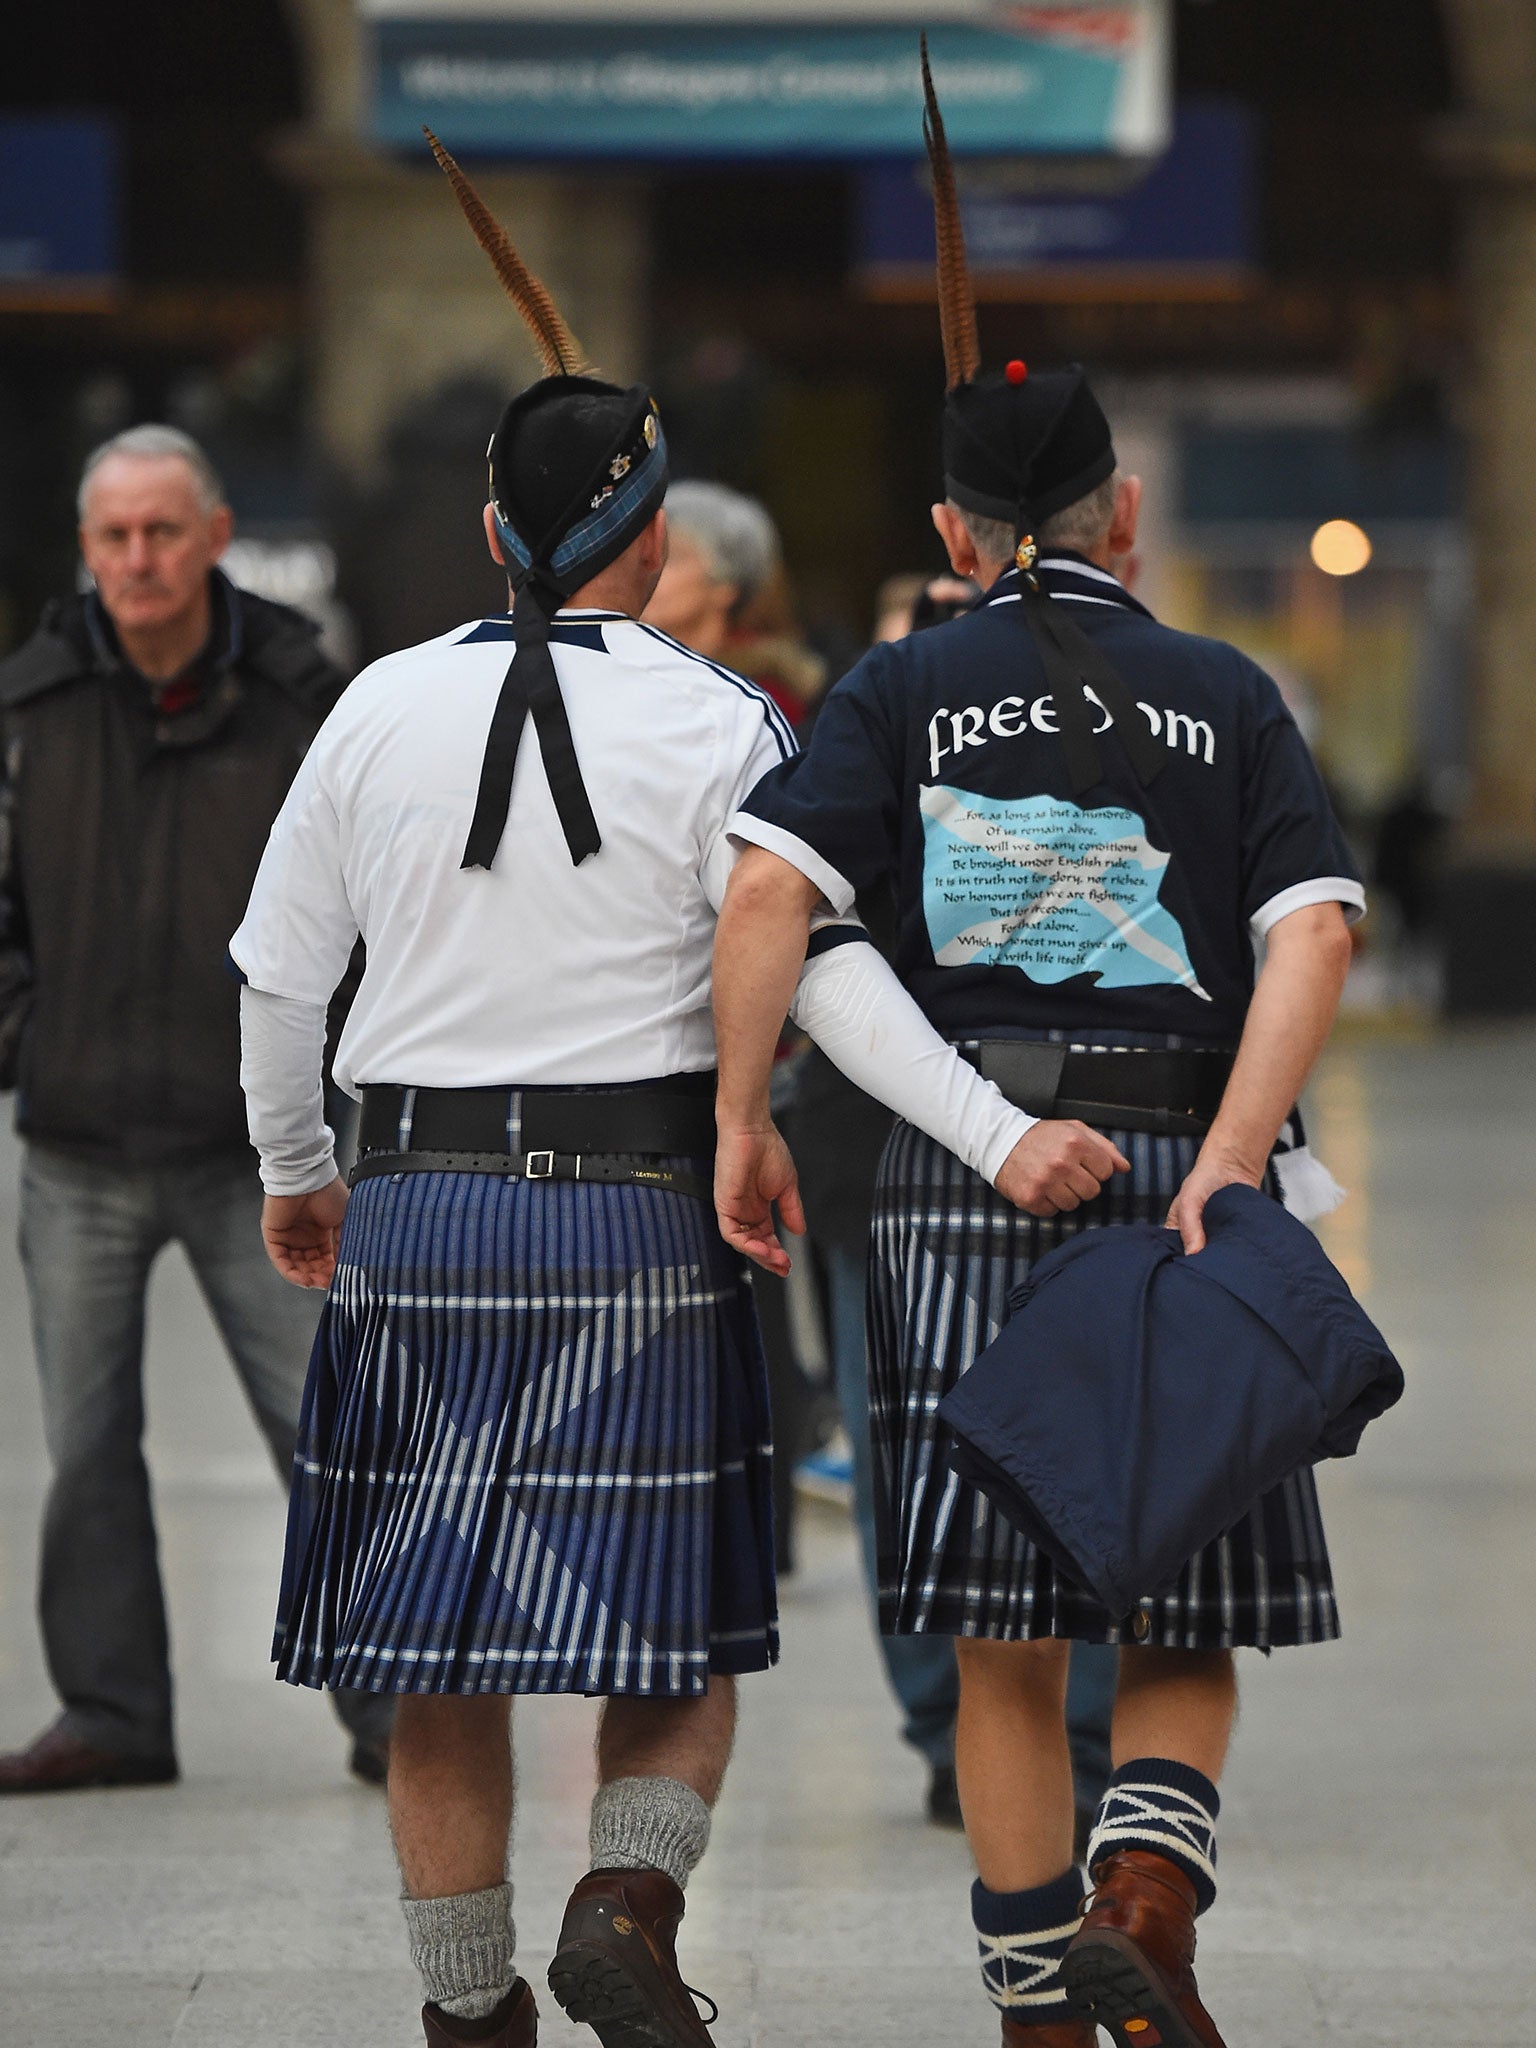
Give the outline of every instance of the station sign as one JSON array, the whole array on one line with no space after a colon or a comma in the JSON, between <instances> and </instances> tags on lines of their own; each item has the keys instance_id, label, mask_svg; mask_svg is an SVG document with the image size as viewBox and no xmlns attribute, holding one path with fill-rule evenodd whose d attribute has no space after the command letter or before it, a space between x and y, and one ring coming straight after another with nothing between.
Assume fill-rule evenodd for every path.
<instances>
[{"instance_id":1,"label":"station sign","mask_svg":"<svg viewBox=\"0 0 1536 2048\"><path fill-rule=\"evenodd\" d=\"M1167 139L1169 28L1167 0L1124 0L1118 5L992 5L879 0L855 10L756 0L732 10L671 0L641 9L610 0L600 13L581 0L537 0L536 8L424 0L366 0L372 55L372 133L387 146L416 149L427 124L457 153L536 161L863 160L909 155L920 132L919 28L926 27L951 145L957 155L1045 151L1154 153Z\"/></svg>"},{"instance_id":2,"label":"station sign","mask_svg":"<svg viewBox=\"0 0 1536 2048\"><path fill-rule=\"evenodd\" d=\"M996 300L1100 292L1112 296L1223 296L1249 287L1256 259L1256 137L1251 112L1232 102L1196 102L1179 106L1169 149L1156 159L980 161L960 166L957 184L971 272L979 296ZM925 161L868 168L858 177L856 266L863 289L871 297L891 300L932 298L935 256L932 199Z\"/></svg>"}]
</instances>

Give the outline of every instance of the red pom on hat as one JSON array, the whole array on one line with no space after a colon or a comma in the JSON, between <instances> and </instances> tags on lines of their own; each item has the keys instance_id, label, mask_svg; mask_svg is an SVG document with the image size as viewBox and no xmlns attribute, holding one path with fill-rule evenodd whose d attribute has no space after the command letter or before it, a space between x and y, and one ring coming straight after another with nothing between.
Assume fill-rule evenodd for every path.
<instances>
[{"instance_id":1,"label":"red pom on hat","mask_svg":"<svg viewBox=\"0 0 1536 2048\"><path fill-rule=\"evenodd\" d=\"M1026 381L1028 374L1027 364L1022 359L1013 359L1006 364L1005 375L1009 385L1017 386L1021 385Z\"/></svg>"}]
</instances>

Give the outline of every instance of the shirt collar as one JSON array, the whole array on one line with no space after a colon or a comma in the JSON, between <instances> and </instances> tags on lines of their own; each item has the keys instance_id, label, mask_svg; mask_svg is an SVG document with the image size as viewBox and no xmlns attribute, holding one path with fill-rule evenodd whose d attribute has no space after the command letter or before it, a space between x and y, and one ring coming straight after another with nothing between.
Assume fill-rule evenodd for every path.
<instances>
[{"instance_id":1,"label":"shirt collar","mask_svg":"<svg viewBox=\"0 0 1536 2048\"><path fill-rule=\"evenodd\" d=\"M1098 567L1073 550L1055 547L1042 554L1034 572L1042 588L1054 598L1070 601L1083 606L1096 605L1125 609L1147 617L1154 616L1111 573ZM1001 575L981 600L977 609L1000 603L1020 600L1024 572L1012 567Z\"/></svg>"}]
</instances>

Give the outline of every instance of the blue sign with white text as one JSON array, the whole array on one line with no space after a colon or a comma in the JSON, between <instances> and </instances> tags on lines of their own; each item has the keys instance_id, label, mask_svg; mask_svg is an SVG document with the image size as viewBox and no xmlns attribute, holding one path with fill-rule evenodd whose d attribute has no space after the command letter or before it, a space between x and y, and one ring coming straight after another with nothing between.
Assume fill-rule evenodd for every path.
<instances>
[{"instance_id":1,"label":"blue sign with white text","mask_svg":"<svg viewBox=\"0 0 1536 2048\"><path fill-rule=\"evenodd\" d=\"M865 158L911 152L921 132L921 94L916 29L895 24L546 22L502 18L427 20L389 16L375 22L373 132L388 144L417 148L427 124L455 151L535 159ZM940 23L929 35L935 79L955 152L1096 151L1144 145L1149 96L1143 89L1152 52L1134 10L1106 10L1125 16L1119 40L1094 40L1071 28L1072 9L1035 9L1052 25L1016 28Z\"/></svg>"},{"instance_id":2,"label":"blue sign with white text","mask_svg":"<svg viewBox=\"0 0 1536 2048\"><path fill-rule=\"evenodd\" d=\"M1214 101L1180 105L1169 150L1149 163L1074 167L1070 177L1047 166L988 165L964 168L958 185L970 265L978 279L1012 280L1026 287L1031 276L1105 272L1111 280L1138 272L1231 277L1254 263L1254 123L1244 108ZM934 259L933 212L925 164L873 166L859 177L857 259L872 289L900 292L905 284L930 286Z\"/></svg>"}]
</instances>

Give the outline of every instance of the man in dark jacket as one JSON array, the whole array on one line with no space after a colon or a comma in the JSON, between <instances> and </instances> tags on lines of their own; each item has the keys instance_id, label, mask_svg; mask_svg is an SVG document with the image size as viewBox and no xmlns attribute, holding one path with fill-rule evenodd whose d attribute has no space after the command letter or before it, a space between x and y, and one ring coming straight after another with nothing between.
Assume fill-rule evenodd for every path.
<instances>
[{"instance_id":1,"label":"man in dark jacket","mask_svg":"<svg viewBox=\"0 0 1536 2048\"><path fill-rule=\"evenodd\" d=\"M236 589L217 568L233 524L218 479L199 447L174 429L145 425L111 440L88 460L80 488L80 542L94 590L49 608L34 636L0 667L0 1083L17 1089L16 1126L25 1140L20 1230L53 1478L43 1527L39 1611L48 1663L64 1712L29 1748L0 1757L0 1792L166 1781L177 1776L166 1624L142 1435L142 1342L146 1281L156 1254L173 1239L183 1243L286 1486L317 1304L275 1275L260 1244L261 1189L246 1132L239 1073L238 987L224 960L276 812L317 728L345 685L304 616ZM389 1719L380 1701L339 1695L360 1776L381 1776Z\"/></svg>"}]
</instances>

